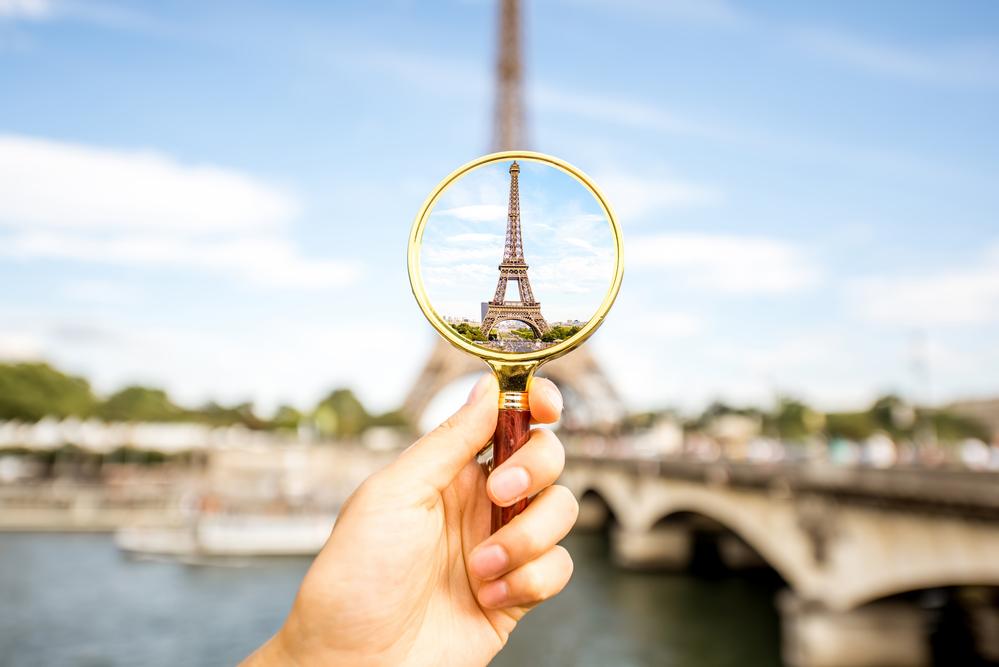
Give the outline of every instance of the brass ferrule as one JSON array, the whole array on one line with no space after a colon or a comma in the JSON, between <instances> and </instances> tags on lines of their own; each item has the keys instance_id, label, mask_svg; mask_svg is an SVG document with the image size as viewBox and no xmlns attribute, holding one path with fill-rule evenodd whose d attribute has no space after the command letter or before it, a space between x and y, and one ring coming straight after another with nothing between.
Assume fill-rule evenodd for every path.
<instances>
[{"instance_id":1,"label":"brass ferrule","mask_svg":"<svg viewBox=\"0 0 999 667\"><path fill-rule=\"evenodd\" d=\"M503 410L530 411L528 393L520 391L501 391L499 394L499 409Z\"/></svg>"}]
</instances>

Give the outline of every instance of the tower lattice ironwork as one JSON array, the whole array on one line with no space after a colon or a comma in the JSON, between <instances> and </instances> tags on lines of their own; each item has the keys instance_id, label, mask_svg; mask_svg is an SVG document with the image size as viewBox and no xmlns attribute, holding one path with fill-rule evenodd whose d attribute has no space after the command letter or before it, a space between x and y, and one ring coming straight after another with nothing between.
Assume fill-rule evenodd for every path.
<instances>
[{"instance_id":1,"label":"tower lattice ironwork","mask_svg":"<svg viewBox=\"0 0 999 667\"><path fill-rule=\"evenodd\" d=\"M499 0L499 29L496 68L496 91L492 145L494 151L528 149L526 107L523 90L524 69L522 55L522 32L519 0ZM620 398L587 346L583 346L571 354L546 364L542 372L566 390L566 409L560 422L567 428L609 428L626 414ZM416 426L433 397L454 381L473 373L482 373L483 365L479 359L459 351L439 337L419 374L415 380L403 404L403 412Z\"/></svg>"},{"instance_id":2,"label":"tower lattice ironwork","mask_svg":"<svg viewBox=\"0 0 999 667\"><path fill-rule=\"evenodd\" d=\"M497 86L495 99L492 147L494 151L499 151L523 148L526 144L525 106L522 81L523 75L519 0L501 0L499 11L499 21L500 27L498 56L496 63Z\"/></svg>"},{"instance_id":3,"label":"tower lattice ironwork","mask_svg":"<svg viewBox=\"0 0 999 667\"><path fill-rule=\"evenodd\" d=\"M482 334L488 334L494 326L504 321L515 320L528 325L538 338L551 329L541 312L540 303L535 299L528 277L528 265L524 255L520 216L519 193L519 165L515 160L509 168L510 178L510 190L504 253L499 269L500 273L494 297L488 304L486 313L481 324ZM520 301L507 301L506 297L509 280L517 281Z\"/></svg>"}]
</instances>

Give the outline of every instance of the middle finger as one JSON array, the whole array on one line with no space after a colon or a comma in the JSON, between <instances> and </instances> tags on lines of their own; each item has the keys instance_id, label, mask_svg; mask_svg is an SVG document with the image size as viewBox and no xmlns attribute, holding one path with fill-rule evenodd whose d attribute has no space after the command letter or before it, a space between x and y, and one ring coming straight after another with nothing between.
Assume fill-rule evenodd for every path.
<instances>
[{"instance_id":1,"label":"middle finger","mask_svg":"<svg viewBox=\"0 0 999 667\"><path fill-rule=\"evenodd\" d=\"M526 509L473 550L468 561L471 574L480 579L491 580L528 562L548 551L570 532L578 513L578 502L566 487L555 485L543 490Z\"/></svg>"},{"instance_id":2,"label":"middle finger","mask_svg":"<svg viewBox=\"0 0 999 667\"><path fill-rule=\"evenodd\" d=\"M523 498L531 496L552 484L561 475L565 460L564 448L555 434L546 429L540 428L532 430L528 441L492 472L487 481L487 491L490 498L495 504L504 507L511 505Z\"/></svg>"}]
</instances>

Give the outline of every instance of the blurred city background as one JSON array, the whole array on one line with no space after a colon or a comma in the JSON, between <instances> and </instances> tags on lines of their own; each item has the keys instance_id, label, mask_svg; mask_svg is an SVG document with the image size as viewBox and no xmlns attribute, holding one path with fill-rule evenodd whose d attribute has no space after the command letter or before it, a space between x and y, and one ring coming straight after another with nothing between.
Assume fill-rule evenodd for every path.
<instances>
[{"instance_id":1,"label":"blurred city background","mask_svg":"<svg viewBox=\"0 0 999 667\"><path fill-rule=\"evenodd\" d=\"M579 524L566 543L577 563L565 594L532 612L494 665L850 667L999 664L999 132L999 5L985 1L796 4L726 0L601 0L301 3L0 0L0 665L211 665L236 663L278 628L304 572L353 487L462 401L481 364L437 342L410 295L404 259L409 225L428 191L453 168L491 149L526 148L552 153L581 167L604 188L624 227L627 271L621 295L606 324L584 348L545 369L567 397L559 432L569 454L564 480L582 502Z\"/></svg>"}]
</instances>

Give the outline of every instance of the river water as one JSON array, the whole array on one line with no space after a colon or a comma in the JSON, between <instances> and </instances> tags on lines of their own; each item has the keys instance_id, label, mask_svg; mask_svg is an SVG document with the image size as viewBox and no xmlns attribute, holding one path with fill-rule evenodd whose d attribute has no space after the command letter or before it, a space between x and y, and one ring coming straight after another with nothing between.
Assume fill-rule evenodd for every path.
<instances>
[{"instance_id":1,"label":"river water","mask_svg":"<svg viewBox=\"0 0 999 667\"><path fill-rule=\"evenodd\" d=\"M235 664L279 627L309 562L304 559L279 559L210 566L126 559L120 555L107 535L0 534L0 664L4 667L218 666ZM597 535L572 535L565 542L577 565L571 585L557 598L534 610L514 633L506 649L491 663L497 667L630 667L658 665L681 667L759 666L779 665L778 622L772 605L773 585L745 579L623 573L609 565L605 540Z\"/></svg>"}]
</instances>

